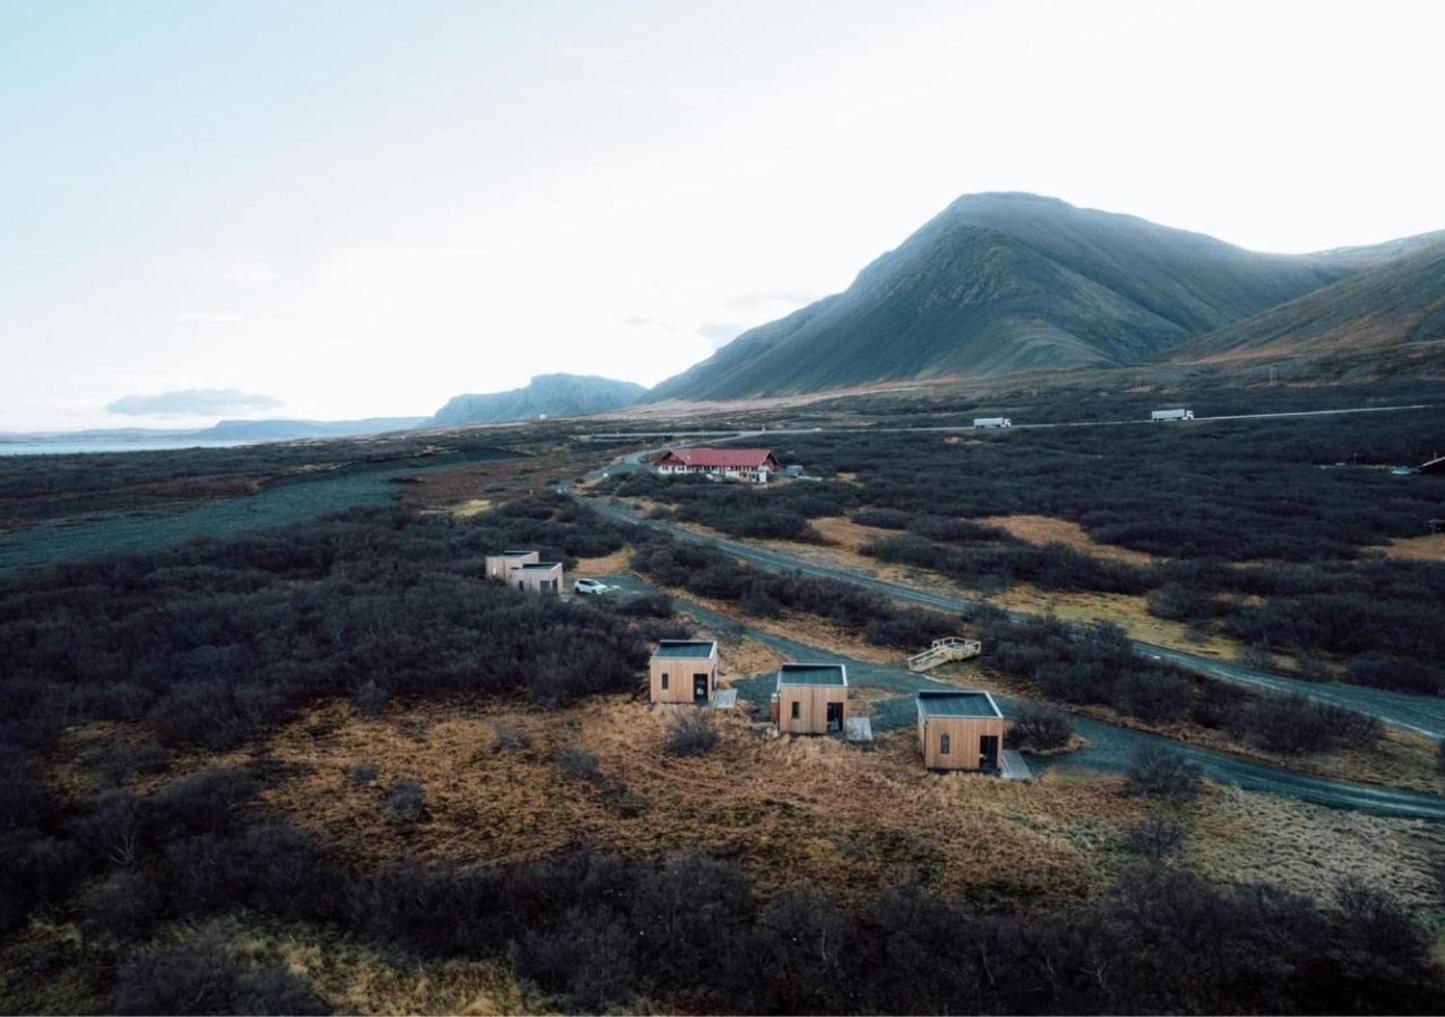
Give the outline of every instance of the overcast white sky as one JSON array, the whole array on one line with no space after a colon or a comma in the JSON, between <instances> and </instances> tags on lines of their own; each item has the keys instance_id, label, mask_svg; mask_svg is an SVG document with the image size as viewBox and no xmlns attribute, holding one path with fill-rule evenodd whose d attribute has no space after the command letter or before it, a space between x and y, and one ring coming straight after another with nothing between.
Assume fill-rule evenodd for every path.
<instances>
[{"instance_id":1,"label":"overcast white sky","mask_svg":"<svg viewBox=\"0 0 1445 1017\"><path fill-rule=\"evenodd\" d=\"M1445 35L1445 3L1353 3L741 2L281 2L0 0L0 430L206 423L220 416L349 417L428 414L454 393L511 388L544 371L594 373L652 384L704 357L724 338L847 285L857 271L963 192L1024 189L1209 233L1254 249L1300 251L1375 241L1445 226L1439 46ZM245 395L231 413L213 391L187 416L105 410L119 399L181 390L234 390ZM133 411L184 405L140 399L120 404Z\"/></svg>"}]
</instances>

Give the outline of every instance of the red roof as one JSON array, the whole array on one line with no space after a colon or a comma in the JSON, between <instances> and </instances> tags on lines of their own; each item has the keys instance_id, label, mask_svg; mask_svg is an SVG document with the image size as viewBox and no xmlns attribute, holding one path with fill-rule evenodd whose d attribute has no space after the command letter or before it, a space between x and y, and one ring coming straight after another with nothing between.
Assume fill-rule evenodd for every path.
<instances>
[{"instance_id":1,"label":"red roof","mask_svg":"<svg viewBox=\"0 0 1445 1017\"><path fill-rule=\"evenodd\" d=\"M670 450L657 461L657 465L685 466L694 467L755 470L765 467L775 471L779 466L770 449L756 448L675 448Z\"/></svg>"}]
</instances>

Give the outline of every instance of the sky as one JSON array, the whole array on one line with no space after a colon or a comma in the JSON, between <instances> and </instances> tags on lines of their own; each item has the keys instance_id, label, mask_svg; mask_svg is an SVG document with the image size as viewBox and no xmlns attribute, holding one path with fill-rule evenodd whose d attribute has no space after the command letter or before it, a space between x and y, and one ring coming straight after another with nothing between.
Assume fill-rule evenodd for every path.
<instances>
[{"instance_id":1,"label":"sky","mask_svg":"<svg viewBox=\"0 0 1445 1017\"><path fill-rule=\"evenodd\" d=\"M739 332L848 285L858 271L964 192L1025 190L1203 232L1258 250L1296 252L1372 242L1445 227L1438 45L1445 32L1445 3L1138 2L751 0L624 2L0 0L0 430L203 425L222 417L350 418L431 414L452 394L516 388L537 373L564 371L654 383L691 365Z\"/></svg>"}]
</instances>

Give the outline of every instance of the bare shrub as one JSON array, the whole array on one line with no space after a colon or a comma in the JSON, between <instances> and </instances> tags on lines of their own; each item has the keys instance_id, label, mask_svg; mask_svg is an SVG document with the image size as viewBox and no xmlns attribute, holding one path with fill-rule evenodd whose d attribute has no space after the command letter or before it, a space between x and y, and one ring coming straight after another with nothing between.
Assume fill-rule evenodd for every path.
<instances>
[{"instance_id":1,"label":"bare shrub","mask_svg":"<svg viewBox=\"0 0 1445 1017\"><path fill-rule=\"evenodd\" d=\"M1031 704L1021 708L1014 717L1006 740L1012 747L1035 752L1055 751L1066 746L1074 733L1068 718L1058 711Z\"/></svg>"},{"instance_id":2,"label":"bare shrub","mask_svg":"<svg viewBox=\"0 0 1445 1017\"><path fill-rule=\"evenodd\" d=\"M523 729L509 724L499 723L495 730L492 746L494 751L512 751L528 749L532 744L531 736Z\"/></svg>"},{"instance_id":3,"label":"bare shrub","mask_svg":"<svg viewBox=\"0 0 1445 1017\"><path fill-rule=\"evenodd\" d=\"M399 822L406 823L417 822L425 816L426 808L425 792L418 782L408 779L398 779L391 784L387 793L387 807L392 818Z\"/></svg>"},{"instance_id":4,"label":"bare shrub","mask_svg":"<svg viewBox=\"0 0 1445 1017\"><path fill-rule=\"evenodd\" d=\"M385 708L389 699L389 694L386 688L373 679L365 682L357 690L353 698L356 707L363 715L372 716L380 714Z\"/></svg>"},{"instance_id":5,"label":"bare shrub","mask_svg":"<svg viewBox=\"0 0 1445 1017\"><path fill-rule=\"evenodd\" d=\"M1178 855L1183 849L1186 833L1182 826L1157 816L1151 816L1143 822L1133 827L1127 832L1125 843L1129 851L1154 861L1165 861Z\"/></svg>"},{"instance_id":6,"label":"bare shrub","mask_svg":"<svg viewBox=\"0 0 1445 1017\"><path fill-rule=\"evenodd\" d=\"M719 737L712 713L706 709L688 709L678 713L669 725L664 741L664 751L671 755L690 756L705 754L713 749L718 742Z\"/></svg>"},{"instance_id":7,"label":"bare shrub","mask_svg":"<svg viewBox=\"0 0 1445 1017\"><path fill-rule=\"evenodd\" d=\"M1127 772L1127 789L1130 793L1163 799L1171 802L1182 803L1198 797L1202 790L1202 769L1195 763L1174 752L1155 746L1146 746L1134 754Z\"/></svg>"},{"instance_id":8,"label":"bare shrub","mask_svg":"<svg viewBox=\"0 0 1445 1017\"><path fill-rule=\"evenodd\" d=\"M374 762L366 761L348 769L347 775L350 780L359 784L369 784L379 776L380 770L379 766Z\"/></svg>"},{"instance_id":9,"label":"bare shrub","mask_svg":"<svg viewBox=\"0 0 1445 1017\"><path fill-rule=\"evenodd\" d=\"M551 757L563 775L569 779L595 781L600 777L598 760L595 756L583 750L566 746L562 746L552 750Z\"/></svg>"}]
</instances>

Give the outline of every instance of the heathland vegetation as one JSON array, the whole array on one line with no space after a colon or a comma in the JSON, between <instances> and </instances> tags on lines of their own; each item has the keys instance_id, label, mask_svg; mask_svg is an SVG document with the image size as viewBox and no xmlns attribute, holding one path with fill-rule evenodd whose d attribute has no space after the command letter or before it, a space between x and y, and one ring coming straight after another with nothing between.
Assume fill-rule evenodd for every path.
<instances>
[{"instance_id":1,"label":"heathland vegetation","mask_svg":"<svg viewBox=\"0 0 1445 1017\"><path fill-rule=\"evenodd\" d=\"M861 549L881 561L928 569L986 593L1024 582L1044 590L1144 594L1151 614L1188 624L1201 638L1217 632L1263 652L1293 654L1306 677L1336 676L1405 691L1434 693L1445 683L1445 632L1431 620L1445 593L1445 564L1385 558L1376 547L1423 533L1445 494L1445 478L1393 475L1387 465L1424 461L1445 442L1436 414L1398 413L1369 418L1333 417L1166 427L1101 428L983 435L964 442L942 436L897 433L787 436L777 452L827 480L765 491L638 475L614 479L605 490L658 503L653 513L743 537L822 542L811 520L848 513L857 522L887 532ZM988 520L1025 513L1077 522L1094 542L1151 556L1143 563L1056 544L1036 547Z\"/></svg>"},{"instance_id":2,"label":"heathland vegetation","mask_svg":"<svg viewBox=\"0 0 1445 1017\"><path fill-rule=\"evenodd\" d=\"M505 704L508 710L469 751L504 760L537 755L561 780L626 810L639 807L595 744L535 736L538 716L566 719L589 705L635 696L653 637L688 634L666 597L537 599L482 580L482 556L502 546L528 545L569 564L634 546L633 568L656 581L763 618L818 617L884 648L911 649L957 630L958 619L904 608L844 583L753 571L723 553L606 522L562 496L540 495L461 515L393 509L353 510L283 528L0 575L0 996L8 1008L172 1012L321 1012L338 1003L295 967L236 949L234 929L282 929L339 951L367 950L416 972L433 965L496 964L549 1008L759 1012L1122 1011L1439 1012L1444 1005L1427 929L1390 896L1356 881L1306 899L1272 884L1216 885L1176 864L1200 777L1174 758L1136 760L1121 800L1150 812L1117 846L1123 858L1087 892L1057 897L961 896L923 879L839 897L833 888L765 885L737 845L622 854L582 826L543 831L561 853L458 864L413 848L445 797L436 783L353 759L344 779L374 789L376 822L392 832L383 864L361 860L286 811L305 761L273 751L277 730L307 727L322 704L365 722L394 719L407 746L424 744L423 709ZM1317 716L1319 707L1225 691L1128 652L1117 629L1020 622L982 610L968 619L990 644L990 665L1051 701L1105 706L1141 720L1211 725L1278 752L1314 752L1341 736L1346 718ZM800 521L806 539L810 520L850 513L881 529L940 548L1023 547L985 525L870 497L883 480L835 464L854 478L759 493L721 485L651 485L630 491L733 532L769 526L731 521L756 507ZM697 713L659 726L656 766L711 764L739 736ZM1019 740L1048 751L1069 742L1068 722L1038 710L1021 718ZM831 818L832 851L858 851L842 818ZM757 803L726 803L733 830Z\"/></svg>"}]
</instances>

